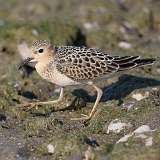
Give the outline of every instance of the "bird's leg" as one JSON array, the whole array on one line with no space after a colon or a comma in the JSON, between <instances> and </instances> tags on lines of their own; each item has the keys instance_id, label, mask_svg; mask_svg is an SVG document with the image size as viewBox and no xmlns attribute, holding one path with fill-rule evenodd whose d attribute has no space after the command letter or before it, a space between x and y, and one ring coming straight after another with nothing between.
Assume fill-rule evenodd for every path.
<instances>
[{"instance_id":1,"label":"bird's leg","mask_svg":"<svg viewBox=\"0 0 160 160\"><path fill-rule=\"evenodd\" d=\"M95 114L98 104L101 98L103 93L102 90L95 85L93 84L91 84L97 92L97 95L95 103L89 115L87 115L81 114L85 117L77 118L73 118L70 120L83 120L87 121L91 119Z\"/></svg>"},{"instance_id":2,"label":"bird's leg","mask_svg":"<svg viewBox=\"0 0 160 160\"><path fill-rule=\"evenodd\" d=\"M23 106L28 108L28 110L29 110L38 105L42 105L53 104L60 102L63 98L64 89L62 86L60 89L60 94L58 99L56 100L51 101L41 102L42 101L28 103L23 105Z\"/></svg>"}]
</instances>

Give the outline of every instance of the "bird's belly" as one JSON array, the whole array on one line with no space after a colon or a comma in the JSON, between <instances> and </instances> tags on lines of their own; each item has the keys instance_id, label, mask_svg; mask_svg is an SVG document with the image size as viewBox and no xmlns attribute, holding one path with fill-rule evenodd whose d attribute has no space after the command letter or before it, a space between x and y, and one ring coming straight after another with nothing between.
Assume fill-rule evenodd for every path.
<instances>
[{"instance_id":1,"label":"bird's belly","mask_svg":"<svg viewBox=\"0 0 160 160\"><path fill-rule=\"evenodd\" d=\"M53 77L55 78L49 78L49 81L60 86L65 86L74 85L78 85L79 83L75 81L74 81L68 77L60 73L57 73L52 76Z\"/></svg>"},{"instance_id":2,"label":"bird's belly","mask_svg":"<svg viewBox=\"0 0 160 160\"><path fill-rule=\"evenodd\" d=\"M52 70L45 69L45 71L40 70L42 71L37 70L37 71L40 75L40 76L50 82L60 86L64 86L75 85L79 85L80 83L75 81L63 74L62 74L58 71L56 69Z\"/></svg>"}]
</instances>

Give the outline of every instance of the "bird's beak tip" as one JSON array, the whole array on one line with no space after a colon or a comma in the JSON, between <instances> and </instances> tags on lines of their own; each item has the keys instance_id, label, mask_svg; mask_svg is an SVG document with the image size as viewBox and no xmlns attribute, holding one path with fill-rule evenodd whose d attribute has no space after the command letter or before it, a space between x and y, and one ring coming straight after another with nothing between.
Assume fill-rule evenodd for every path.
<instances>
[{"instance_id":1,"label":"bird's beak tip","mask_svg":"<svg viewBox=\"0 0 160 160\"><path fill-rule=\"evenodd\" d=\"M21 62L18 66L18 69L20 69L24 66L29 64L30 63L37 62L33 57L29 57L27 58Z\"/></svg>"},{"instance_id":2,"label":"bird's beak tip","mask_svg":"<svg viewBox=\"0 0 160 160\"><path fill-rule=\"evenodd\" d=\"M34 58L31 58L29 62L30 63L37 62Z\"/></svg>"}]
</instances>

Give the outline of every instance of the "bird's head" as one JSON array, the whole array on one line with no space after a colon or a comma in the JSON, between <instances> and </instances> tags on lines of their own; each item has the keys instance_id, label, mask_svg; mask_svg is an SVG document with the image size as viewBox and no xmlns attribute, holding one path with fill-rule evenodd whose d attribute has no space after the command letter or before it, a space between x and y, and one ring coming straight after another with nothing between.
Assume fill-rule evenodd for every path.
<instances>
[{"instance_id":1,"label":"bird's head","mask_svg":"<svg viewBox=\"0 0 160 160\"><path fill-rule=\"evenodd\" d=\"M38 64L36 63L46 64L50 62L50 59L51 61L54 57L54 49L52 45L49 41L45 40L39 40L34 42L33 43L31 49L31 57L29 57L22 62L19 66L18 68L21 69L23 66L28 64L31 63Z\"/></svg>"},{"instance_id":2,"label":"bird's head","mask_svg":"<svg viewBox=\"0 0 160 160\"><path fill-rule=\"evenodd\" d=\"M32 56L30 62L38 62L36 63L40 62L47 61L52 58L54 57L54 51L53 47L49 41L45 40L37 40L39 41L35 41L32 45L31 49L32 53Z\"/></svg>"}]
</instances>

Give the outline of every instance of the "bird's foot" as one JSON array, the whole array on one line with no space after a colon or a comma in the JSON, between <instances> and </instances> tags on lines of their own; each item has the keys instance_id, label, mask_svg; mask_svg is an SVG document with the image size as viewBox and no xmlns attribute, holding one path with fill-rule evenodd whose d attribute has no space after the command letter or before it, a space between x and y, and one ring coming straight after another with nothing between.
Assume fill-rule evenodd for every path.
<instances>
[{"instance_id":1,"label":"bird's foot","mask_svg":"<svg viewBox=\"0 0 160 160\"><path fill-rule=\"evenodd\" d=\"M24 107L24 110L27 111L31 110L32 108L36 107L37 110L39 103L37 102L33 102L29 103L21 104L22 107Z\"/></svg>"},{"instance_id":2,"label":"bird's foot","mask_svg":"<svg viewBox=\"0 0 160 160\"><path fill-rule=\"evenodd\" d=\"M92 117L91 115L80 114L84 117L75 118L71 118L71 120L73 120L78 121L76 120L81 121L85 121L85 122L89 121Z\"/></svg>"}]
</instances>

